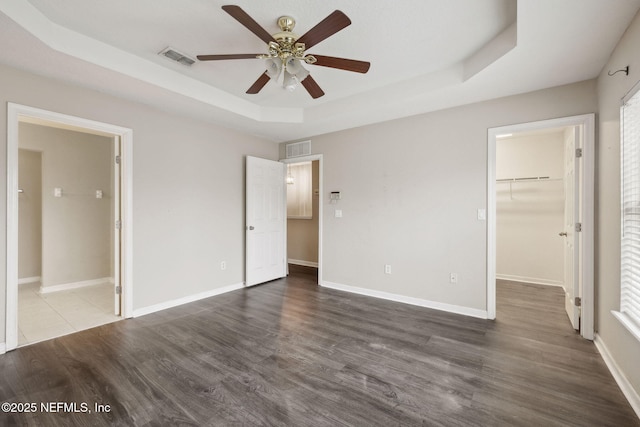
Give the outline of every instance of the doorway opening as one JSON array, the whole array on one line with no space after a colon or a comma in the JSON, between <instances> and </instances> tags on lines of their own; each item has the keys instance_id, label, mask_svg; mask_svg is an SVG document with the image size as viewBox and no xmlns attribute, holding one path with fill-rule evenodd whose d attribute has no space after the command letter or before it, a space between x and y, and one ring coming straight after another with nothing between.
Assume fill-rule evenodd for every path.
<instances>
[{"instance_id":1,"label":"doorway opening","mask_svg":"<svg viewBox=\"0 0 640 427\"><path fill-rule=\"evenodd\" d=\"M287 164L287 256L288 268L293 269L300 273L305 274L317 275L316 283L321 284L322 234L322 161L322 155L312 155L281 160Z\"/></svg>"},{"instance_id":2,"label":"doorway opening","mask_svg":"<svg viewBox=\"0 0 640 427\"><path fill-rule=\"evenodd\" d=\"M126 317L131 317L131 197L131 151L132 133L129 129L10 103L8 113L8 138L7 263L6 350L86 329Z\"/></svg>"},{"instance_id":3,"label":"doorway opening","mask_svg":"<svg viewBox=\"0 0 640 427\"><path fill-rule=\"evenodd\" d=\"M487 305L489 318L496 319L497 293L515 286L519 291L539 296L544 292L547 298L564 301L566 316L560 310L556 313L563 322L568 317L572 325L585 338L593 340L593 177L594 115L585 115L489 129L488 142L488 226ZM550 313L539 313L540 318L551 317ZM515 306L513 316L521 315Z\"/></svg>"}]
</instances>

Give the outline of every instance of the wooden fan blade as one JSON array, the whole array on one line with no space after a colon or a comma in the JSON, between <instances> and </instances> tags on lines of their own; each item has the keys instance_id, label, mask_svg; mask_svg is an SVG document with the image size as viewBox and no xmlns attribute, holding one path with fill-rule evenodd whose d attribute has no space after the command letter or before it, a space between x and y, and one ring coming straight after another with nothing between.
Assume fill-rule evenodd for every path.
<instances>
[{"instance_id":1,"label":"wooden fan blade","mask_svg":"<svg viewBox=\"0 0 640 427\"><path fill-rule=\"evenodd\" d=\"M368 62L342 58L327 56L317 55L313 55L318 61L312 64L321 66L334 68L349 71L363 73L367 73L370 67L370 63Z\"/></svg>"},{"instance_id":2,"label":"wooden fan blade","mask_svg":"<svg viewBox=\"0 0 640 427\"><path fill-rule=\"evenodd\" d=\"M268 81L269 83L270 77L265 73L260 76L254 83L246 92L248 94L255 94L259 93L261 89L265 86Z\"/></svg>"},{"instance_id":3,"label":"wooden fan blade","mask_svg":"<svg viewBox=\"0 0 640 427\"><path fill-rule=\"evenodd\" d=\"M197 59L201 61L220 60L244 59L255 59L261 54L225 54L221 55L197 55Z\"/></svg>"},{"instance_id":4,"label":"wooden fan blade","mask_svg":"<svg viewBox=\"0 0 640 427\"><path fill-rule=\"evenodd\" d=\"M320 97L324 95L325 94L314 79L309 75L303 81L302 79L302 84L311 96L311 97L315 99Z\"/></svg>"},{"instance_id":5,"label":"wooden fan blade","mask_svg":"<svg viewBox=\"0 0 640 427\"><path fill-rule=\"evenodd\" d=\"M350 20L343 12L336 10L298 39L297 43L305 43L305 49L308 49L324 40L334 34L351 24Z\"/></svg>"},{"instance_id":6,"label":"wooden fan blade","mask_svg":"<svg viewBox=\"0 0 640 427\"><path fill-rule=\"evenodd\" d=\"M275 41L271 34L270 34L252 18L242 9L238 6L234 5L225 5L221 8L257 36L267 44L272 41L276 42Z\"/></svg>"}]
</instances>

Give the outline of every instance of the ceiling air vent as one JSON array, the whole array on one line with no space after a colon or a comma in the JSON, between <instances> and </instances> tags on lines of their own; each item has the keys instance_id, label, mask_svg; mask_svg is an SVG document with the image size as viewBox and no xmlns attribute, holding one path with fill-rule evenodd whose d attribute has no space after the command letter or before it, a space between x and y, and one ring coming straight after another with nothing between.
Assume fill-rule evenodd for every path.
<instances>
[{"instance_id":1,"label":"ceiling air vent","mask_svg":"<svg viewBox=\"0 0 640 427\"><path fill-rule=\"evenodd\" d=\"M287 144L286 145L286 158L291 158L311 155L311 140Z\"/></svg>"},{"instance_id":2,"label":"ceiling air vent","mask_svg":"<svg viewBox=\"0 0 640 427\"><path fill-rule=\"evenodd\" d=\"M195 59L193 59L185 54L181 53L170 47L167 47L158 54L187 66L190 66L195 63Z\"/></svg>"}]
</instances>

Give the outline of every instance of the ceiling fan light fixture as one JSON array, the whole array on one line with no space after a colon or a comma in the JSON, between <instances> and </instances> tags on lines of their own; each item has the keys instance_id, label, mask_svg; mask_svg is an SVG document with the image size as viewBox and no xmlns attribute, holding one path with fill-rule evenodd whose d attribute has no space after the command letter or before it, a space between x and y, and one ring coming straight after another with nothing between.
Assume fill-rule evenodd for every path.
<instances>
[{"instance_id":1,"label":"ceiling fan light fixture","mask_svg":"<svg viewBox=\"0 0 640 427\"><path fill-rule=\"evenodd\" d=\"M283 88L290 92L294 91L297 87L299 82L296 76L290 73L286 70L285 70L283 74L284 74L283 83Z\"/></svg>"},{"instance_id":2,"label":"ceiling fan light fixture","mask_svg":"<svg viewBox=\"0 0 640 427\"><path fill-rule=\"evenodd\" d=\"M300 70L296 73L295 74L296 78L301 82L307 77L310 75L310 72L300 64L299 66Z\"/></svg>"},{"instance_id":3,"label":"ceiling fan light fixture","mask_svg":"<svg viewBox=\"0 0 640 427\"><path fill-rule=\"evenodd\" d=\"M310 72L303 67L300 59L293 57L289 57L284 63L285 72L284 72L283 87L289 91L295 90L299 83L309 76Z\"/></svg>"},{"instance_id":4,"label":"ceiling fan light fixture","mask_svg":"<svg viewBox=\"0 0 640 427\"><path fill-rule=\"evenodd\" d=\"M259 24L238 5L223 5L222 9L261 40L267 44L267 53L245 54L227 54L197 55L199 61L210 61L240 59L259 59L268 60L265 64L266 71L262 73L246 92L248 94L258 94L270 80L277 80L284 70L283 87L291 92L302 82L305 89L314 100L322 96L324 92L307 70L303 67L303 63L322 66L342 70L361 73L366 73L370 66L369 62L343 58L307 54L306 50L311 48L350 25L352 21L342 12L337 9L305 33L300 37L292 31L295 26L295 19L289 16L281 16L277 21L281 31L272 35Z\"/></svg>"},{"instance_id":5,"label":"ceiling fan light fixture","mask_svg":"<svg viewBox=\"0 0 640 427\"><path fill-rule=\"evenodd\" d=\"M294 57L290 57L285 60L284 61L285 68L290 74L297 75L299 71L300 71L302 67L299 60L298 60Z\"/></svg>"},{"instance_id":6,"label":"ceiling fan light fixture","mask_svg":"<svg viewBox=\"0 0 640 427\"><path fill-rule=\"evenodd\" d=\"M282 66L282 61L278 58L270 58L265 61L266 65L266 72L269 77L274 80L278 79L283 67Z\"/></svg>"}]
</instances>

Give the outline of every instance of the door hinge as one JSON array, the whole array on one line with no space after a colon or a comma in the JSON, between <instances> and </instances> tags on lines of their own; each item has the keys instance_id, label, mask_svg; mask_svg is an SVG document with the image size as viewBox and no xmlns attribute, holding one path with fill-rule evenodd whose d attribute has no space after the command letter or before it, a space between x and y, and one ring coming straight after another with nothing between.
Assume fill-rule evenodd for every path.
<instances>
[{"instance_id":1,"label":"door hinge","mask_svg":"<svg viewBox=\"0 0 640 427\"><path fill-rule=\"evenodd\" d=\"M583 149L581 148L576 148L575 152L576 158L581 158L583 155Z\"/></svg>"},{"instance_id":2,"label":"door hinge","mask_svg":"<svg viewBox=\"0 0 640 427\"><path fill-rule=\"evenodd\" d=\"M118 230L120 230L122 226L121 220L116 220L115 224L115 228Z\"/></svg>"},{"instance_id":3,"label":"door hinge","mask_svg":"<svg viewBox=\"0 0 640 427\"><path fill-rule=\"evenodd\" d=\"M116 286L115 288L115 292L118 296L119 295L122 293L122 287L120 286Z\"/></svg>"},{"instance_id":4,"label":"door hinge","mask_svg":"<svg viewBox=\"0 0 640 427\"><path fill-rule=\"evenodd\" d=\"M121 162L121 157L120 155L116 155L115 158L116 165L117 164L119 165Z\"/></svg>"},{"instance_id":5,"label":"door hinge","mask_svg":"<svg viewBox=\"0 0 640 427\"><path fill-rule=\"evenodd\" d=\"M578 307L581 307L581 297L575 297L574 301L574 305Z\"/></svg>"},{"instance_id":6,"label":"door hinge","mask_svg":"<svg viewBox=\"0 0 640 427\"><path fill-rule=\"evenodd\" d=\"M581 232L582 230L582 224L578 222L579 223L575 223L575 231L577 232Z\"/></svg>"}]
</instances>

